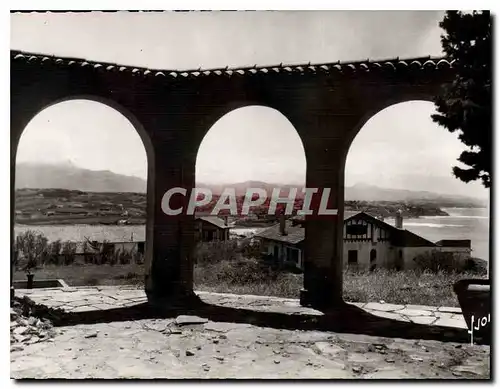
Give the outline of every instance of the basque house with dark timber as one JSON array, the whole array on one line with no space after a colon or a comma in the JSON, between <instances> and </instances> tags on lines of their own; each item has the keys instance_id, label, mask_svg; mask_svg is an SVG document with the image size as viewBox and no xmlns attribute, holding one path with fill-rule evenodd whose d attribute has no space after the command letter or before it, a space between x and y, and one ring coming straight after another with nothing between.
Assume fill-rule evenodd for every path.
<instances>
[{"instance_id":1,"label":"basque house with dark timber","mask_svg":"<svg viewBox=\"0 0 500 389\"><path fill-rule=\"evenodd\" d=\"M414 268L416 257L434 252L444 252L464 260L470 259L471 250L471 240L441 240L435 243L403 228L403 218L400 211L395 218L395 227L382 220L363 212L348 216L344 219L343 246L343 266L361 270L373 270L377 268L394 268L400 270ZM303 270L304 266L303 246L305 237L304 221L298 220L286 220L282 217L280 223L256 234L262 245L264 253L268 256L272 257L279 263L293 265Z\"/></svg>"}]
</instances>

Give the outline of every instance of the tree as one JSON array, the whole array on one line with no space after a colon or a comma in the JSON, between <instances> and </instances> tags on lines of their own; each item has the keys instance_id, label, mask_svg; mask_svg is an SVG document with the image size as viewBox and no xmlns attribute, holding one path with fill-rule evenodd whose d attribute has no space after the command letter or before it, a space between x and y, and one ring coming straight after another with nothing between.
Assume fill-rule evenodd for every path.
<instances>
[{"instance_id":1,"label":"tree","mask_svg":"<svg viewBox=\"0 0 500 389\"><path fill-rule=\"evenodd\" d=\"M491 16L489 11L467 13L456 11L448 11L440 25L446 33L440 37L445 55L455 61L453 66L458 71L453 81L435 101L438 114L432 115L432 119L452 132L458 131L458 138L471 149L462 152L457 160L468 168L453 167L454 176L465 182L481 179L483 184L488 189L491 185L491 173L492 111L491 107L492 97L492 73L491 69L492 55L491 26Z\"/></svg>"},{"instance_id":2,"label":"tree","mask_svg":"<svg viewBox=\"0 0 500 389\"><path fill-rule=\"evenodd\" d=\"M22 252L24 261L23 269L27 274L31 274L32 270L36 268L40 263L42 258L46 255L48 246L48 241L45 235L29 230L16 237L16 249Z\"/></svg>"}]
</instances>

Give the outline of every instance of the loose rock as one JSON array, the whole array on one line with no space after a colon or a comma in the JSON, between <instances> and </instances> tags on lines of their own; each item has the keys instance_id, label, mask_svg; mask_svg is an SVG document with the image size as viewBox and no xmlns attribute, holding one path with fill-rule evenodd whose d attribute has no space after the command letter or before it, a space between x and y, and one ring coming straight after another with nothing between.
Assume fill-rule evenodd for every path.
<instances>
[{"instance_id":1,"label":"loose rock","mask_svg":"<svg viewBox=\"0 0 500 389\"><path fill-rule=\"evenodd\" d=\"M175 320L176 324L180 326L185 325L197 325L204 324L208 322L208 319L202 318L195 316L183 315L179 315Z\"/></svg>"},{"instance_id":2,"label":"loose rock","mask_svg":"<svg viewBox=\"0 0 500 389\"><path fill-rule=\"evenodd\" d=\"M22 335L28 332L28 327L22 326L14 329L13 332L16 335Z\"/></svg>"}]
</instances>

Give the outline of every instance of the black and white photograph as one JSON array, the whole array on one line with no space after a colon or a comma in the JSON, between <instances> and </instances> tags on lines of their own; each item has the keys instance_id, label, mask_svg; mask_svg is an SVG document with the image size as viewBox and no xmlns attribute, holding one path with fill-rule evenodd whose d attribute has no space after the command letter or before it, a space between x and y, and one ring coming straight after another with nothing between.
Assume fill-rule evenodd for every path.
<instances>
[{"instance_id":1,"label":"black and white photograph","mask_svg":"<svg viewBox=\"0 0 500 389\"><path fill-rule=\"evenodd\" d=\"M9 113L10 119L10 208L9 223L10 289L10 380L99 380L338 380L372 382L379 380L492 380L491 349L494 316L492 311L493 211L493 10L297 10L17 11L10 9Z\"/></svg>"}]
</instances>

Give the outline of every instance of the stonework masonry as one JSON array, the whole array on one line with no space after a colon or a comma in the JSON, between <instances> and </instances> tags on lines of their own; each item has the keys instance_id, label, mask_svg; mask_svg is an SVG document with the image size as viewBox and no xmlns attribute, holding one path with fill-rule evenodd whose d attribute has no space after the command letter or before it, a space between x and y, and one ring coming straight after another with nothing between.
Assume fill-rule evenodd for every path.
<instances>
[{"instance_id":1,"label":"stonework masonry","mask_svg":"<svg viewBox=\"0 0 500 389\"><path fill-rule=\"evenodd\" d=\"M88 99L103 103L121 112L136 128L145 146L148 160L146 257L146 292L150 302L160 304L194 298L192 249L194 245L195 225L193 216L166 216L161 208L161 198L167 190L174 187L186 188L190 192L195 186L195 160L200 143L213 124L226 113L243 106L260 105L278 110L293 124L303 143L307 161L306 186L313 188L332 188L328 209L338 209L338 218L331 220L306 220L303 304L315 307L334 307L342 302L342 244L344 204L344 169L347 152L354 137L368 119L390 105L411 100L432 100L443 85L451 81L455 73L453 63L443 58L418 58L405 60L369 61L324 64L179 71L147 69L100 63L85 60L11 51L11 198L15 198L15 170L16 152L21 134L30 120L45 108L57 103L73 99ZM13 230L14 202L11 202L11 233ZM180 198L178 206L186 206L187 200Z\"/></svg>"}]
</instances>

